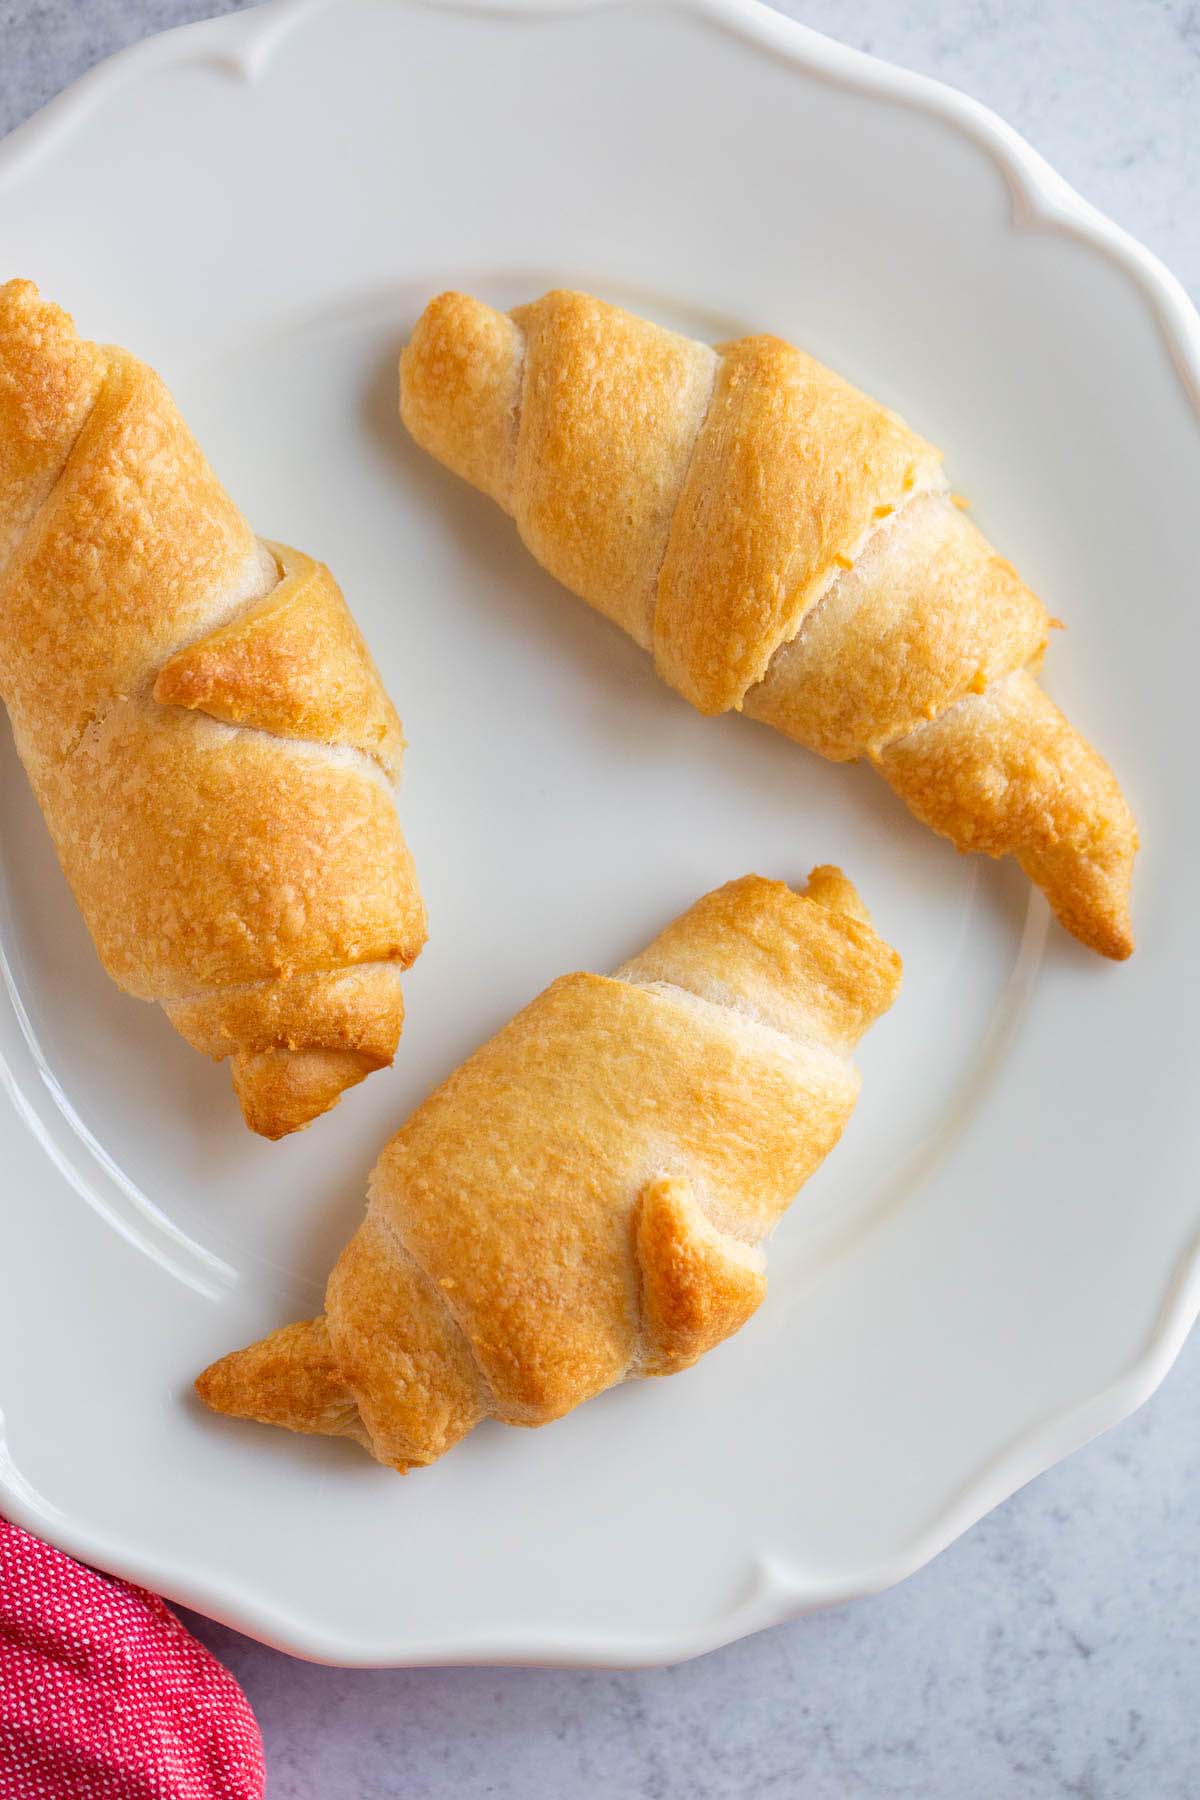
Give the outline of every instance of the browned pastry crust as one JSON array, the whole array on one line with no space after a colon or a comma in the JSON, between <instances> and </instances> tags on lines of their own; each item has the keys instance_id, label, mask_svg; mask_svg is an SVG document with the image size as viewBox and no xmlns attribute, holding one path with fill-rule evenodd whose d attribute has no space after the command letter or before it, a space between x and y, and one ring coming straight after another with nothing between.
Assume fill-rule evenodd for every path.
<instances>
[{"instance_id":1,"label":"browned pastry crust","mask_svg":"<svg viewBox=\"0 0 1200 1800\"><path fill-rule=\"evenodd\" d=\"M1036 682L1050 622L1043 607L946 493L938 453L895 416L801 352L773 337L749 337L713 350L582 294L552 293L507 315L453 292L429 303L401 360L401 412L416 441L507 509L532 552L551 572L653 652L659 674L705 714L738 708L832 759L869 758L917 815L961 849L1013 855L1046 894L1064 925L1091 948L1120 959L1133 949L1127 902L1137 829L1110 769L1043 695Z\"/></svg>"},{"instance_id":2,"label":"browned pastry crust","mask_svg":"<svg viewBox=\"0 0 1200 1800\"><path fill-rule=\"evenodd\" d=\"M425 917L392 794L402 746L399 723L341 594L325 568L286 546L261 544L216 481L158 377L129 354L81 341L66 315L24 281L0 286L0 685L21 756L104 967L127 992L159 1003L187 1040L213 1057L228 1057L247 1123L270 1138L304 1126L357 1080L391 1061L404 1017L398 977L424 942Z\"/></svg>"},{"instance_id":3,"label":"browned pastry crust","mask_svg":"<svg viewBox=\"0 0 1200 1800\"><path fill-rule=\"evenodd\" d=\"M849 1056L860 1035L891 1004L899 984L899 957L875 935L854 888L837 869L814 870L806 894L750 875L704 897L612 978L577 973L559 979L429 1096L385 1149L371 1177L367 1218L332 1271L323 1318L291 1326L210 1366L196 1385L212 1409L306 1432L357 1436L378 1459L401 1470L435 1460L485 1416L532 1427L557 1418L617 1381L681 1370L744 1324L766 1291L761 1242L841 1134L855 1103L859 1081Z\"/></svg>"}]
</instances>

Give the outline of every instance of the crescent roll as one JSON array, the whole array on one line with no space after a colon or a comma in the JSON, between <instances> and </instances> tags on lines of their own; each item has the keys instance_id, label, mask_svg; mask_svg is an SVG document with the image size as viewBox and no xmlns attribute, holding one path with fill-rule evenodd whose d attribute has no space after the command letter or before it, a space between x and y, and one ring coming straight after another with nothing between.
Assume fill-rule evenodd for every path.
<instances>
[{"instance_id":1,"label":"crescent roll","mask_svg":"<svg viewBox=\"0 0 1200 1800\"><path fill-rule=\"evenodd\" d=\"M611 978L579 972L557 980L428 1098L386 1147L370 1178L368 1214L332 1272L321 1317L291 1325L207 1368L196 1388L211 1409L308 1433L349 1436L400 1472L435 1461L486 1416L526 1427L550 1422L617 1382L684 1369L748 1320L766 1291L762 1241L842 1134L860 1082L850 1058L855 1043L898 992L900 959L874 932L855 889L837 869L817 869L804 893L751 875L705 896Z\"/></svg>"},{"instance_id":2,"label":"crescent roll","mask_svg":"<svg viewBox=\"0 0 1200 1800\"><path fill-rule=\"evenodd\" d=\"M125 992L158 1003L186 1040L213 1058L227 1058L247 1124L272 1139L302 1127L335 1103L342 1091L392 1060L404 1016L399 977L425 941L425 914L394 802L403 736L366 647L328 570L297 550L259 541L217 482L157 375L127 352L90 343L27 281L0 285L0 686L18 750L104 967Z\"/></svg>"},{"instance_id":3,"label":"crescent roll","mask_svg":"<svg viewBox=\"0 0 1200 1800\"><path fill-rule=\"evenodd\" d=\"M1113 773L1042 692L1035 679L1053 620L947 493L939 452L896 417L798 349L767 335L710 348L582 294L558 291L505 315L464 294L446 293L429 303L401 359L401 415L419 445L502 505L543 567L652 651L659 674L704 714L739 709L832 760L869 759L919 819L963 850L1013 856L1045 893L1063 925L1089 947L1119 960L1133 949L1127 898L1138 836Z\"/></svg>"}]
</instances>

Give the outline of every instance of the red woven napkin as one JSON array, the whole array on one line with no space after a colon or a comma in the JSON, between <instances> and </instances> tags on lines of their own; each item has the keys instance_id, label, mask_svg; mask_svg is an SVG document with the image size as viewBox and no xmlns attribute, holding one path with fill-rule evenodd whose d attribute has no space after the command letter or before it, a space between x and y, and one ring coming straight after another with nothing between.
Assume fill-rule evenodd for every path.
<instances>
[{"instance_id":1,"label":"red woven napkin","mask_svg":"<svg viewBox=\"0 0 1200 1800\"><path fill-rule=\"evenodd\" d=\"M250 1707L234 1678L189 1634L158 1597L84 1567L0 1519L0 1800L263 1800L265 1777L261 1739Z\"/></svg>"}]
</instances>

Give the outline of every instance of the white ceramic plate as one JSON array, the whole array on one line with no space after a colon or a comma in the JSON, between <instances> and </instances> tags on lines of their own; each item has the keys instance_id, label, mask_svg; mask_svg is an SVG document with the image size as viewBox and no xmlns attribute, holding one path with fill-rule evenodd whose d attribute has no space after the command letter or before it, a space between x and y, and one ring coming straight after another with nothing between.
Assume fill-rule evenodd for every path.
<instances>
[{"instance_id":1,"label":"white ceramic plate","mask_svg":"<svg viewBox=\"0 0 1200 1800\"><path fill-rule=\"evenodd\" d=\"M158 365L255 526L328 559L366 629L411 738L402 809L433 919L398 1060L303 1137L270 1147L242 1129L226 1078L101 975L8 741L1 759L4 1115L0 1482L7 1511L66 1548L299 1653L349 1663L516 1660L635 1664L683 1658L808 1607L883 1586L921 1564L1002 1496L1144 1399L1165 1371L1197 1308L1194 674L1200 658L1195 572L1197 320L1169 275L1071 193L1006 127L959 95L836 46L751 4L533 9L283 1L142 45L87 78L0 151L1 260L74 309L85 332L127 343ZM1107 966L1066 939L1014 869L954 857L864 770L823 764L746 720L703 721L659 683L633 645L536 570L501 513L415 452L394 416L395 354L427 296L455 284L506 306L555 284L581 285L713 338L766 327L802 342L940 441L983 526L1072 627L1052 653L1047 685L1115 763L1143 824L1133 963ZM550 978L572 967L611 968L706 887L749 869L793 879L826 858L850 869L907 965L903 998L863 1047L864 1097L844 1141L776 1236L767 1305L748 1330L682 1378L615 1391L541 1434L485 1426L434 1470L400 1481L351 1449L210 1418L189 1399L190 1377L213 1356L315 1306L332 1255L355 1223L375 1152L429 1086Z\"/></svg>"}]
</instances>

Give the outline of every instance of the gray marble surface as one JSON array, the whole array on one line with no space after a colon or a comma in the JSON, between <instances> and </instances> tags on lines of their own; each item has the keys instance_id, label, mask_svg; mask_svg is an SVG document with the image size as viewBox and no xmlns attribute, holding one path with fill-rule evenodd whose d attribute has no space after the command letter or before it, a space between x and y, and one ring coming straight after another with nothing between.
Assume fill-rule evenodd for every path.
<instances>
[{"instance_id":1,"label":"gray marble surface","mask_svg":"<svg viewBox=\"0 0 1200 1800\"><path fill-rule=\"evenodd\" d=\"M267 1745L271 1800L475 1800L705 1800L800 1795L806 1800L1043 1800L1194 1800L1200 1793L1200 1339L1194 1339L1161 1391L1139 1415L1019 1494L916 1577L884 1596L781 1628L674 1670L637 1674L494 1670L343 1672L300 1664L200 1619L195 1629L241 1679L259 1715ZM1030 138L1083 193L1159 252L1197 296L1200 282L1200 4L1184 0L837 0L794 0L783 9L836 37L949 81L989 103ZM0 0L0 132L12 126L101 56L150 31L233 7L189 0Z\"/></svg>"}]
</instances>

